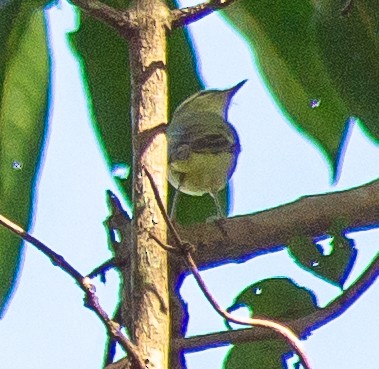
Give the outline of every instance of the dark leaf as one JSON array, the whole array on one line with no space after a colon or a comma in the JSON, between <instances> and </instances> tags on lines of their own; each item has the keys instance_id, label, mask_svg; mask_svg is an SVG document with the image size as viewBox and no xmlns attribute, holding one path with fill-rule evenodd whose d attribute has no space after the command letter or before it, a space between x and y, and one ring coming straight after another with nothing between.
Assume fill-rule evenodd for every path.
<instances>
[{"instance_id":1,"label":"dark leaf","mask_svg":"<svg viewBox=\"0 0 379 369\"><path fill-rule=\"evenodd\" d=\"M81 20L80 29L76 32L69 35L73 46L80 58L83 71L82 75L87 87L87 93L93 115L92 121L110 171L117 167L131 167L132 163L131 129L130 112L130 81L128 53L127 45L117 32L95 19L80 12ZM131 195L131 176L127 178L116 177L117 182L122 185L127 200L130 201Z\"/></svg>"},{"instance_id":2,"label":"dark leaf","mask_svg":"<svg viewBox=\"0 0 379 369\"><path fill-rule=\"evenodd\" d=\"M375 0L351 1L348 12L343 10L348 0L295 0L291 1L279 0L274 3L269 0L243 0L235 2L225 10L225 14L244 35L253 47L261 70L278 104L292 122L315 141L326 154L333 166L335 175L347 121L352 115L361 118L375 138L379 139L379 106L377 102L379 94L379 39L378 35L379 21L379 2Z\"/></svg>"},{"instance_id":3,"label":"dark leaf","mask_svg":"<svg viewBox=\"0 0 379 369\"><path fill-rule=\"evenodd\" d=\"M321 56L334 84L348 107L350 115L360 118L368 130L377 141L379 140L379 66L378 62L379 54L379 2L375 0L345 0L341 1L329 0L319 1L318 11L315 15L314 22L317 33ZM348 7L345 12L342 11L344 5Z\"/></svg>"},{"instance_id":4,"label":"dark leaf","mask_svg":"<svg viewBox=\"0 0 379 369\"><path fill-rule=\"evenodd\" d=\"M44 138L48 96L49 70L49 56L47 47L46 26L43 10L39 8L42 3L17 1L9 4L0 11L0 159L0 212L26 229L31 219L31 213L35 180ZM15 285L22 252L21 240L4 228L0 228L0 316L2 315Z\"/></svg>"}]
</instances>

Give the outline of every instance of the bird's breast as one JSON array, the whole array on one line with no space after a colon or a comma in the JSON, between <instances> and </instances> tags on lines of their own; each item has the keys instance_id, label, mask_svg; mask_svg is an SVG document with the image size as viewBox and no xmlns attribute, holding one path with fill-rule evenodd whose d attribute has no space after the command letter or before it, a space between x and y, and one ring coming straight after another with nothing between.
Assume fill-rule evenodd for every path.
<instances>
[{"instance_id":1,"label":"bird's breast","mask_svg":"<svg viewBox=\"0 0 379 369\"><path fill-rule=\"evenodd\" d=\"M169 182L176 188L180 187L180 191L191 195L200 196L206 193L215 193L224 188L231 174L231 168L234 166L232 153L227 152L214 154L212 153L200 153L192 152L186 160L177 160L171 163L169 167Z\"/></svg>"}]
</instances>

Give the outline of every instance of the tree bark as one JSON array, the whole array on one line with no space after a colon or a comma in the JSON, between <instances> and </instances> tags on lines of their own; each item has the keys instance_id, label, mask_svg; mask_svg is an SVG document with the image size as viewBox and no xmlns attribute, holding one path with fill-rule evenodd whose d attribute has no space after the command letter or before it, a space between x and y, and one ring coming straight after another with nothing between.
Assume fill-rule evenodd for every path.
<instances>
[{"instance_id":1,"label":"tree bark","mask_svg":"<svg viewBox=\"0 0 379 369\"><path fill-rule=\"evenodd\" d=\"M135 0L129 9L129 15L133 30L128 35L130 50L130 68L131 72L133 141L133 212L131 256L131 268L126 285L129 302L125 308L130 316L128 329L132 339L139 349L145 359L146 368L168 368L168 354L170 341L167 254L149 237L151 233L166 243L166 225L162 217L149 182L143 170L144 166L151 173L164 203L167 204L167 146L165 134L159 133L147 145L143 138L147 133L168 122L167 113L166 36L166 25L169 18L169 10L163 2L155 0Z\"/></svg>"}]
</instances>

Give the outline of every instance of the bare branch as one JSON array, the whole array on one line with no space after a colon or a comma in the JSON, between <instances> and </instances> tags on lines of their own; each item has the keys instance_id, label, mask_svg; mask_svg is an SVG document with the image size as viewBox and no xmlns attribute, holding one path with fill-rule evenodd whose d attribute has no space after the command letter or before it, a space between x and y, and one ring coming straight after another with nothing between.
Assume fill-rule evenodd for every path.
<instances>
[{"instance_id":1,"label":"bare branch","mask_svg":"<svg viewBox=\"0 0 379 369\"><path fill-rule=\"evenodd\" d=\"M132 27L127 11L121 10L116 9L97 0L71 0L72 4L78 7L82 10L87 14L101 21L115 29L124 36L128 34L131 31Z\"/></svg>"},{"instance_id":2,"label":"bare branch","mask_svg":"<svg viewBox=\"0 0 379 369\"><path fill-rule=\"evenodd\" d=\"M222 308L217 302L211 294L201 276L190 252L191 246L181 240L172 223L168 216L152 176L144 166L144 170L150 182L160 210L170 230L173 229L175 238L177 241L177 249L183 251L183 257L187 265L191 271L199 286L205 296L216 312L224 318L232 322L243 325L248 325L256 327L263 327L268 328L280 334L295 351L298 355L305 369L310 369L311 367L308 359L306 355L301 342L294 332L286 326L273 320L257 318L237 318ZM157 244L162 245L160 241Z\"/></svg>"},{"instance_id":3,"label":"bare branch","mask_svg":"<svg viewBox=\"0 0 379 369\"><path fill-rule=\"evenodd\" d=\"M366 270L356 282L330 304L328 306L300 319L286 322L286 324L292 329L301 337L308 336L311 332L342 315L377 279L379 272L379 253ZM173 339L173 350L200 351L204 350L210 347L214 347L246 342L251 342L276 338L271 330L263 327L258 327L253 329L244 329L233 331L228 331L198 336L186 338Z\"/></svg>"},{"instance_id":4,"label":"bare branch","mask_svg":"<svg viewBox=\"0 0 379 369\"><path fill-rule=\"evenodd\" d=\"M210 0L194 6L185 8L172 10L172 20L171 27L175 28L192 23L218 10L222 9L231 4L235 0Z\"/></svg>"},{"instance_id":5,"label":"bare branch","mask_svg":"<svg viewBox=\"0 0 379 369\"><path fill-rule=\"evenodd\" d=\"M49 258L53 265L57 266L63 270L75 280L83 291L87 291L87 285L84 285L83 281L84 277L74 268L60 255L56 253L43 243L34 237L29 234L19 226L4 216L0 214L0 224L19 236L20 237L34 246L45 255Z\"/></svg>"},{"instance_id":6,"label":"bare branch","mask_svg":"<svg viewBox=\"0 0 379 369\"><path fill-rule=\"evenodd\" d=\"M0 214L0 224L30 243L50 259L53 264L57 266L73 278L85 293L85 306L94 311L95 313L104 324L111 335L123 348L128 353L139 369L144 369L145 365L137 347L121 332L119 324L113 321L108 317L107 313L103 310L95 293L95 289L90 280L90 278L82 276L79 272L60 255L56 253L43 243L28 233L19 226Z\"/></svg>"},{"instance_id":7,"label":"bare branch","mask_svg":"<svg viewBox=\"0 0 379 369\"><path fill-rule=\"evenodd\" d=\"M288 204L250 215L239 216L231 218L223 219L222 227L226 232L220 232L220 227L217 222L193 225L184 227L178 227L178 232L182 238L197 246L196 259L199 266L203 267L241 261L255 254L271 251L286 244L291 237L296 233L312 237L317 237L328 233L331 227L336 221L341 220L349 226L346 231L365 229L379 225L379 179L368 184L352 189L326 194L305 197Z\"/></svg>"}]
</instances>

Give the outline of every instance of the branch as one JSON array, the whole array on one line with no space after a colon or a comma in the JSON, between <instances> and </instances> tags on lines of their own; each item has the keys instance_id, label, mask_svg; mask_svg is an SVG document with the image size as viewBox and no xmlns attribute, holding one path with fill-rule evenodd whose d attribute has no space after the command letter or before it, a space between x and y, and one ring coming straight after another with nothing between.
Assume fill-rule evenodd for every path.
<instances>
[{"instance_id":1,"label":"branch","mask_svg":"<svg viewBox=\"0 0 379 369\"><path fill-rule=\"evenodd\" d=\"M97 0L71 0L72 4L78 7L86 13L91 16L101 21L115 29L123 35L125 36L132 29L131 22L129 18L129 14L127 11L121 10L116 9Z\"/></svg>"},{"instance_id":2,"label":"branch","mask_svg":"<svg viewBox=\"0 0 379 369\"><path fill-rule=\"evenodd\" d=\"M105 275L107 271L113 269L117 266L115 258L111 258L107 260L99 266L93 269L87 276L88 278L92 279L100 275L100 278L103 283L105 283Z\"/></svg>"},{"instance_id":3,"label":"branch","mask_svg":"<svg viewBox=\"0 0 379 369\"><path fill-rule=\"evenodd\" d=\"M310 369L311 367L308 359L302 346L301 342L294 332L286 326L281 323L265 318L237 318L222 308L214 298L209 291L199 272L197 267L191 255L193 245L183 242L177 232L168 216L152 176L144 166L144 170L149 180L161 213L176 241L177 249L182 251L184 260L191 271L198 285L209 302L217 313L225 319L234 323L256 327L263 327L268 328L280 334L298 355L305 369ZM166 248L166 247L156 236L154 239L161 247Z\"/></svg>"},{"instance_id":4,"label":"branch","mask_svg":"<svg viewBox=\"0 0 379 369\"><path fill-rule=\"evenodd\" d=\"M350 225L347 231L353 231L365 229L379 225L379 179L368 184L352 189L333 193L303 197L291 203L250 215L239 216L231 218L223 219L221 225L224 232L220 232L220 224L216 221L212 223L199 224L183 227L178 227L178 231L182 238L197 246L196 259L200 267L206 267L241 261L255 254L268 252L285 244L294 234L299 233L306 236L315 237L328 233L331 226L339 219Z\"/></svg>"},{"instance_id":5,"label":"branch","mask_svg":"<svg viewBox=\"0 0 379 369\"><path fill-rule=\"evenodd\" d=\"M375 281L379 274L379 253L366 270L357 281L342 294L326 307L303 318L292 321L287 321L286 325L292 329L301 337L308 336L311 332L342 315ZM272 339L276 338L273 332L267 328L259 327L252 329L244 329L233 331L228 331L186 338L173 339L173 350L185 350L188 352L201 351L211 347L217 347L232 344Z\"/></svg>"},{"instance_id":6,"label":"branch","mask_svg":"<svg viewBox=\"0 0 379 369\"><path fill-rule=\"evenodd\" d=\"M95 293L95 289L89 278L83 276L60 255L56 253L43 243L29 234L19 226L0 214L0 224L34 246L51 260L52 263L61 269L74 279L85 294L85 306L94 311L95 313L104 324L111 335L123 348L132 359L139 369L144 369L145 367L144 361L141 356L136 346L123 335L118 324L110 319L105 311L103 310Z\"/></svg>"},{"instance_id":7,"label":"branch","mask_svg":"<svg viewBox=\"0 0 379 369\"><path fill-rule=\"evenodd\" d=\"M222 9L231 4L235 0L212 0L190 7L179 9L175 9L171 11L171 18L172 16L171 25L172 29L186 25L196 21L214 12L214 11Z\"/></svg>"}]
</instances>

